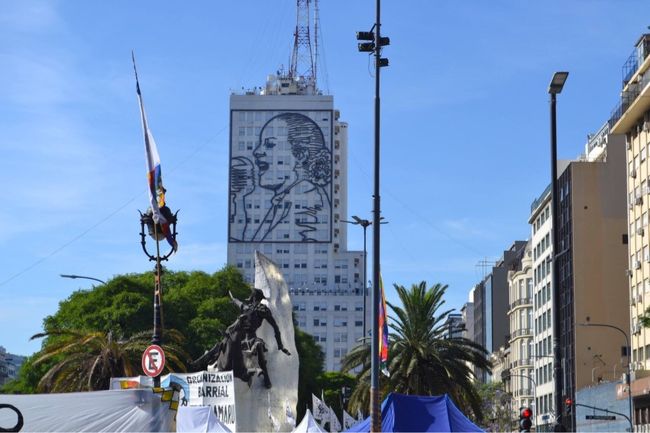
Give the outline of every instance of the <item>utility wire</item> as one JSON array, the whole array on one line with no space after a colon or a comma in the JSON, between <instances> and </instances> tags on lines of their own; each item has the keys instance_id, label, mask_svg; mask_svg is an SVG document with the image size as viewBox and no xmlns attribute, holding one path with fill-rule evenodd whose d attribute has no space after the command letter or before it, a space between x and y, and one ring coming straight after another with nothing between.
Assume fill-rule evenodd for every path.
<instances>
[{"instance_id":1,"label":"utility wire","mask_svg":"<svg viewBox=\"0 0 650 433\"><path fill-rule=\"evenodd\" d=\"M12 281L28 272L58 253L70 245L82 238L90 232L110 219L121 211L141 196L147 192L147 188L143 190L129 199L113 211L68 241L53 250L45 256L41 258L4 280L0 282L0 287ZM228 125L224 125L214 136L198 147L176 165L170 168L169 172L172 173L181 167L196 155L200 151L213 142L226 129Z\"/></svg>"}]
</instances>

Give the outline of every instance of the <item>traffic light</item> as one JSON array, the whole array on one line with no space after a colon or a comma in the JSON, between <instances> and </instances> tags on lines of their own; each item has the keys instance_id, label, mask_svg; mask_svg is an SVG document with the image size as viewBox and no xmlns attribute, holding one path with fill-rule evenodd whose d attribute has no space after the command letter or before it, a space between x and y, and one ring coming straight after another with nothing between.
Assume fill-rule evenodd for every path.
<instances>
[{"instance_id":1,"label":"traffic light","mask_svg":"<svg viewBox=\"0 0 650 433\"><path fill-rule=\"evenodd\" d=\"M520 407L520 413L519 432L530 432L532 425L532 409L528 407Z\"/></svg>"},{"instance_id":2,"label":"traffic light","mask_svg":"<svg viewBox=\"0 0 650 433\"><path fill-rule=\"evenodd\" d=\"M572 399L568 398L566 398L565 401L565 413L569 416L572 412L573 407L573 403Z\"/></svg>"}]
</instances>

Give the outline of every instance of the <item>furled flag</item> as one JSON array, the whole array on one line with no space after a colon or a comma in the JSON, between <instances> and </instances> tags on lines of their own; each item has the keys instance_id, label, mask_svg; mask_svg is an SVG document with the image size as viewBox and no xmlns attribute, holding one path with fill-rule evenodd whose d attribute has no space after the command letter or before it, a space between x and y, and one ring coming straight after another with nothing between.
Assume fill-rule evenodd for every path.
<instances>
[{"instance_id":1,"label":"furled flag","mask_svg":"<svg viewBox=\"0 0 650 433\"><path fill-rule=\"evenodd\" d=\"M388 352L389 348L388 331L387 312L383 281L380 275L379 284L380 282L380 292L379 319L379 353L381 370L384 375L390 376L388 369Z\"/></svg>"},{"instance_id":2,"label":"furled flag","mask_svg":"<svg viewBox=\"0 0 650 433\"><path fill-rule=\"evenodd\" d=\"M334 410L330 407L329 408L329 414L330 432L333 433L337 433L341 431L341 425L338 419Z\"/></svg>"},{"instance_id":3,"label":"furled flag","mask_svg":"<svg viewBox=\"0 0 650 433\"><path fill-rule=\"evenodd\" d=\"M315 420L322 420L328 416L328 408L325 403L313 394L312 395L312 412Z\"/></svg>"},{"instance_id":4,"label":"furled flag","mask_svg":"<svg viewBox=\"0 0 650 433\"><path fill-rule=\"evenodd\" d=\"M343 411L343 430L345 431L349 429L354 425L360 421L355 420L350 414L348 414L344 409Z\"/></svg>"},{"instance_id":5,"label":"furled flag","mask_svg":"<svg viewBox=\"0 0 650 433\"><path fill-rule=\"evenodd\" d=\"M133 63L136 81L136 88L141 114L141 118L144 136L147 165L148 189L149 193L150 205L154 222L162 228L162 233L175 252L178 248L177 244L171 233L169 221L161 212L161 208L165 206L165 191L162 181L160 158L157 149L153 136L149 130L139 84L134 55L132 52Z\"/></svg>"}]
</instances>

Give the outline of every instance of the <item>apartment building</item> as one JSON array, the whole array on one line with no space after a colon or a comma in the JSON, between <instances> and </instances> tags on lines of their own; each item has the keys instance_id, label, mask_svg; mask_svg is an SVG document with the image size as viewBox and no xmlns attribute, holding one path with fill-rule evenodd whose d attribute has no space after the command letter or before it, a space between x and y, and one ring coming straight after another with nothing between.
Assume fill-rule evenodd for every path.
<instances>
[{"instance_id":1,"label":"apartment building","mask_svg":"<svg viewBox=\"0 0 650 433\"><path fill-rule=\"evenodd\" d=\"M561 380L564 397L574 400L577 391L599 380L621 380L615 375L622 370L621 359L622 336L610 328L599 326L604 324L625 329L629 326L627 282L627 224L625 198L621 193L625 184L624 142L622 136L612 134L607 123L597 133L589 136L585 152L578 160L562 163L558 169L559 232L557 257L560 285L559 313L560 317L560 342L563 373ZM553 249L550 198L550 188L532 203L529 221L532 229L533 275L533 302L535 362L536 396L536 424L540 432L552 427L554 409L553 344L553 300L551 260ZM575 427L575 412L563 422L571 428Z\"/></svg>"},{"instance_id":2,"label":"apartment building","mask_svg":"<svg viewBox=\"0 0 650 433\"><path fill-rule=\"evenodd\" d=\"M628 219L629 247L628 251L629 281L629 307L633 372L632 390L635 412L635 424L643 426L638 428L650 428L650 396L648 392L650 388L650 331L640 324L639 319L650 306L650 254L648 226L648 214L650 210L650 169L648 159L648 153L650 149L650 34L643 34L636 43L633 51L623 66L623 79L620 103L613 112L610 124L612 133L621 134L625 137L624 149L626 150ZM619 396L626 399L627 391L622 384L619 388Z\"/></svg>"},{"instance_id":3,"label":"apartment building","mask_svg":"<svg viewBox=\"0 0 650 433\"><path fill-rule=\"evenodd\" d=\"M533 343L533 302L532 259L531 242L527 242L521 259L512 269L508 271L509 301L508 315L510 332L509 337L509 364L510 386L513 398L512 407L516 409L523 406L534 407L535 401L536 382L534 378L534 357L535 353Z\"/></svg>"},{"instance_id":4,"label":"apartment building","mask_svg":"<svg viewBox=\"0 0 650 433\"><path fill-rule=\"evenodd\" d=\"M509 325L508 316L509 302L508 271L516 267L523 253L527 241L514 241L510 248L504 251L502 256L495 264L481 282L474 287L474 341L482 345L490 353L498 351L501 347L506 348L509 344ZM477 378L484 383L490 380L488 373L476 370Z\"/></svg>"}]
</instances>

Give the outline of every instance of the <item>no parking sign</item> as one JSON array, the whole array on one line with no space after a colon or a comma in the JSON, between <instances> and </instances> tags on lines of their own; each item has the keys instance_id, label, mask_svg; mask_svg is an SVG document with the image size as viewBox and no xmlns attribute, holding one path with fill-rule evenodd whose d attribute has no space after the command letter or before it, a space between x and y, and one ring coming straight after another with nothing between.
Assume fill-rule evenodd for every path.
<instances>
[{"instance_id":1,"label":"no parking sign","mask_svg":"<svg viewBox=\"0 0 650 433\"><path fill-rule=\"evenodd\" d=\"M163 349L157 345L151 345L147 347L143 353L142 360L142 368L145 374L151 377L155 377L159 376L163 369L165 364L165 357Z\"/></svg>"}]
</instances>

